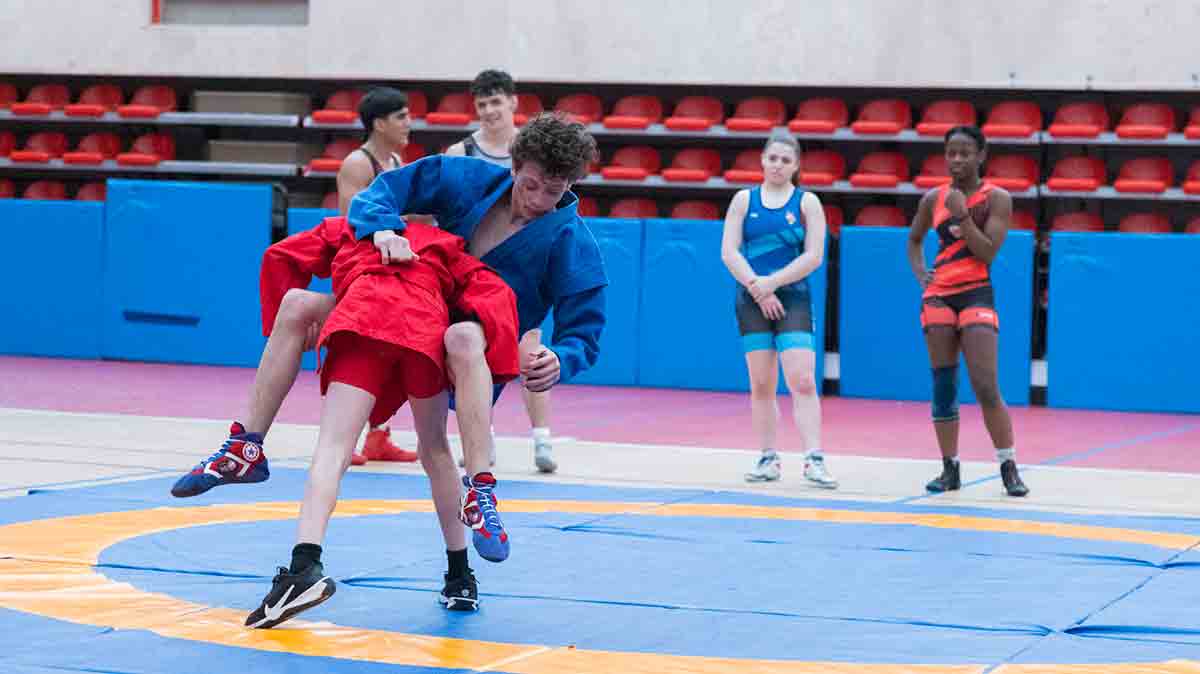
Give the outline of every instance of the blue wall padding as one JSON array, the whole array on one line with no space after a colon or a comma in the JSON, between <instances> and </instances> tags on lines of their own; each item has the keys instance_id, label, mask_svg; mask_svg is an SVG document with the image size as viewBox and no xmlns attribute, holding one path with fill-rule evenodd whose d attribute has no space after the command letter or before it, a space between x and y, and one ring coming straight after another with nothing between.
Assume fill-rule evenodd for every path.
<instances>
[{"instance_id":1,"label":"blue wall padding","mask_svg":"<svg viewBox=\"0 0 1200 674\"><path fill-rule=\"evenodd\" d=\"M928 401L931 394L930 364L920 323L920 289L912 274L906 256L907 228L847 227L842 230L840 250L840 393L845 396ZM999 387L1007 403L1023 405L1029 403L1031 348L1034 238L1029 231L1010 231L991 270L1000 322ZM962 402L975 402L964 362L960 359L959 397ZM936 253L936 236L931 232L925 242L926 267L931 267Z\"/></svg>"},{"instance_id":2,"label":"blue wall padding","mask_svg":"<svg viewBox=\"0 0 1200 674\"><path fill-rule=\"evenodd\" d=\"M104 204L93 202L73 202L0 199L0 220L3 224L5 244L0 255L9 286L0 298L0 311L6 318L6 328L0 331L0 352L5 354L89 358L99 358L101 339L101 305L102 235L104 223Z\"/></svg>"},{"instance_id":3,"label":"blue wall padding","mask_svg":"<svg viewBox=\"0 0 1200 674\"><path fill-rule=\"evenodd\" d=\"M309 230L326 218L338 215L338 211L331 209L309 208L290 208L287 213L287 235L291 235ZM332 293L331 279L314 279L308 288L316 292ZM315 352L311 351L305 353L302 360L302 368L308 370L315 370L317 361Z\"/></svg>"},{"instance_id":4,"label":"blue wall padding","mask_svg":"<svg viewBox=\"0 0 1200 674\"><path fill-rule=\"evenodd\" d=\"M110 180L108 191L105 230L104 305L102 355L108 358L222 365L257 366L263 346L258 281L262 254L271 242L272 186L154 181Z\"/></svg>"},{"instance_id":5,"label":"blue wall padding","mask_svg":"<svg viewBox=\"0 0 1200 674\"><path fill-rule=\"evenodd\" d=\"M717 221L646 220L641 293L641 348L638 384L644 386L733 391L748 391L748 381L743 350L734 310L736 283L722 262L720 254L722 223ZM817 382L823 380L824 328L827 265L823 265L809 277L814 300Z\"/></svg>"},{"instance_id":6,"label":"blue wall padding","mask_svg":"<svg viewBox=\"0 0 1200 674\"><path fill-rule=\"evenodd\" d=\"M1195 356L1200 334L1200 237L1179 235L1070 233L1051 234L1050 293L1047 334L1048 400L1052 406L1167 412L1200 412L1200 398L1195 389L1200 377L1200 360Z\"/></svg>"},{"instance_id":7,"label":"blue wall padding","mask_svg":"<svg viewBox=\"0 0 1200 674\"><path fill-rule=\"evenodd\" d=\"M588 218L587 223L599 245L610 284L607 290L607 307L606 324L600 342L600 355L596 365L573 379L571 383L581 384L631 386L636 385L639 362L640 316L640 287L642 283L643 223L639 220L600 218ZM553 314L544 321L542 329L542 342L550 345L553 332Z\"/></svg>"}]
</instances>

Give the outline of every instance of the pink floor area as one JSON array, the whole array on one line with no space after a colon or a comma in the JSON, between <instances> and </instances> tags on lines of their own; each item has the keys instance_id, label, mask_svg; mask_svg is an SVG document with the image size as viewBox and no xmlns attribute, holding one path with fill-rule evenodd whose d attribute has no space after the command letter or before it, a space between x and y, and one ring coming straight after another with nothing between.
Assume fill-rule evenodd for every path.
<instances>
[{"instance_id":1,"label":"pink floor area","mask_svg":"<svg viewBox=\"0 0 1200 674\"><path fill-rule=\"evenodd\" d=\"M221 419L240 417L253 379L253 370L242 368L0 357L0 407ZM562 385L553 394L553 432L592 441L757 449L750 433L749 403L745 394ZM1031 407L1011 409L1022 462L1098 467L1200 473L1200 416L1104 412ZM866 400L830 397L823 400L824 444L829 453L901 458L930 458L936 456L927 403ZM321 403L314 374L303 371L278 418L279 422L317 423ZM964 405L961 445L965 459L987 459L992 455L978 408ZM515 434L527 431L528 424L518 391L510 386L496 408L495 423L498 434ZM792 433L786 409L788 398L780 397L785 413L781 436L785 451ZM411 416L403 409L393 422L393 428L411 429Z\"/></svg>"}]
</instances>

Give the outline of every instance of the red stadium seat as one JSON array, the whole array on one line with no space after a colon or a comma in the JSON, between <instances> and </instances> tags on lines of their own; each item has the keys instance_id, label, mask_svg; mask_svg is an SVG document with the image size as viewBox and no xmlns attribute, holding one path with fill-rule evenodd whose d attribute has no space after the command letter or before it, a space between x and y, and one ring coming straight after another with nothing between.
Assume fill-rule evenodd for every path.
<instances>
[{"instance_id":1,"label":"red stadium seat","mask_svg":"<svg viewBox=\"0 0 1200 674\"><path fill-rule=\"evenodd\" d=\"M1038 183L1040 179L1040 171L1037 161L1031 156L1016 154L998 155L987 160L985 175L986 180L1009 191L1020 192L1026 191Z\"/></svg>"},{"instance_id":2,"label":"red stadium seat","mask_svg":"<svg viewBox=\"0 0 1200 674\"><path fill-rule=\"evenodd\" d=\"M1189 168L1182 187L1185 193L1193 195L1200 195L1200 159L1191 164Z\"/></svg>"},{"instance_id":3,"label":"red stadium seat","mask_svg":"<svg viewBox=\"0 0 1200 674\"><path fill-rule=\"evenodd\" d=\"M876 135L895 134L911 126L912 122L911 106L905 101L897 99L883 99L870 101L860 110L858 119L850 126L855 133Z\"/></svg>"},{"instance_id":4,"label":"red stadium seat","mask_svg":"<svg viewBox=\"0 0 1200 674\"><path fill-rule=\"evenodd\" d=\"M565 113L584 124L589 124L599 121L603 116L603 105L599 97L592 94L581 93L569 95L557 100L555 107L556 111Z\"/></svg>"},{"instance_id":5,"label":"red stadium seat","mask_svg":"<svg viewBox=\"0 0 1200 674\"><path fill-rule=\"evenodd\" d=\"M725 125L727 129L734 131L766 131L783 124L786 117L786 108L782 101L773 97L753 97L743 100L738 104L732 117L726 121Z\"/></svg>"},{"instance_id":6,"label":"red stadium seat","mask_svg":"<svg viewBox=\"0 0 1200 674\"><path fill-rule=\"evenodd\" d=\"M686 96L676 104L672 115L665 120L664 124L668 129L680 131L703 131L724 121L724 106L719 99L709 96Z\"/></svg>"},{"instance_id":7,"label":"red stadium seat","mask_svg":"<svg viewBox=\"0 0 1200 674\"><path fill-rule=\"evenodd\" d=\"M595 199L591 197L580 197L577 208L577 213L582 217L599 217L599 208Z\"/></svg>"},{"instance_id":8,"label":"red stadium seat","mask_svg":"<svg viewBox=\"0 0 1200 674\"><path fill-rule=\"evenodd\" d=\"M635 129L646 129L649 125L659 122L663 115L663 107L661 102L657 97L648 95L631 95L619 99L614 106L610 114L603 119L603 123L606 128Z\"/></svg>"},{"instance_id":9,"label":"red stadium seat","mask_svg":"<svg viewBox=\"0 0 1200 674\"><path fill-rule=\"evenodd\" d=\"M33 87L28 93L24 102L13 102L10 107L11 111L14 115L27 116L44 116L55 110L60 110L70 103L70 93L68 88L61 84L40 84Z\"/></svg>"},{"instance_id":10,"label":"red stadium seat","mask_svg":"<svg viewBox=\"0 0 1200 674\"><path fill-rule=\"evenodd\" d=\"M478 118L473 98L468 92L446 94L439 102L436 109L426 115L426 122L432 125L463 126Z\"/></svg>"},{"instance_id":11,"label":"red stadium seat","mask_svg":"<svg viewBox=\"0 0 1200 674\"><path fill-rule=\"evenodd\" d=\"M14 198L16 193L15 186L12 180L0 178L0 198Z\"/></svg>"},{"instance_id":12,"label":"red stadium seat","mask_svg":"<svg viewBox=\"0 0 1200 674\"><path fill-rule=\"evenodd\" d=\"M1057 191L1068 191L1089 192L1094 191L1106 183L1106 173L1104 164L1100 159L1092 157L1068 157L1058 161L1047 183L1050 189Z\"/></svg>"},{"instance_id":13,"label":"red stadium seat","mask_svg":"<svg viewBox=\"0 0 1200 674\"><path fill-rule=\"evenodd\" d=\"M1197 216L1187 223L1185 229L1185 233L1194 234L1200 234L1200 216Z\"/></svg>"},{"instance_id":14,"label":"red stadium seat","mask_svg":"<svg viewBox=\"0 0 1200 674\"><path fill-rule=\"evenodd\" d=\"M37 132L27 138L23 149L12 151L9 156L13 162L26 163L45 163L53 159L61 158L68 148L68 141L65 134L58 132Z\"/></svg>"},{"instance_id":15,"label":"red stadium seat","mask_svg":"<svg viewBox=\"0 0 1200 674\"><path fill-rule=\"evenodd\" d=\"M1043 119L1041 111L1036 104L1030 101L1005 101L994 106L989 113L987 121L982 129L986 137L1026 137L1040 130L1043 124Z\"/></svg>"},{"instance_id":16,"label":"red stadium seat","mask_svg":"<svg viewBox=\"0 0 1200 674\"><path fill-rule=\"evenodd\" d=\"M63 200L67 199L65 185L59 181L47 180L40 180L30 184L23 193L22 198L33 200Z\"/></svg>"},{"instance_id":17,"label":"red stadium seat","mask_svg":"<svg viewBox=\"0 0 1200 674\"><path fill-rule=\"evenodd\" d=\"M514 115L514 123L519 126L528 122L528 120L536 116L544 111L544 106L542 100L536 94L519 94L517 101L517 109Z\"/></svg>"},{"instance_id":18,"label":"red stadium seat","mask_svg":"<svg viewBox=\"0 0 1200 674\"><path fill-rule=\"evenodd\" d=\"M1031 211L1024 210L1013 210L1010 225L1013 229L1033 231L1037 228L1036 219Z\"/></svg>"},{"instance_id":19,"label":"red stadium seat","mask_svg":"<svg viewBox=\"0 0 1200 674\"><path fill-rule=\"evenodd\" d=\"M906 227L908 223L903 211L895 206L871 205L858 210L854 225L865 226Z\"/></svg>"},{"instance_id":20,"label":"red stadium seat","mask_svg":"<svg viewBox=\"0 0 1200 674\"><path fill-rule=\"evenodd\" d=\"M174 139L169 135L162 133L150 133L138 137L133 143L129 152L119 154L116 159L119 165L140 166L151 166L163 161L175 160L176 152Z\"/></svg>"},{"instance_id":21,"label":"red stadium seat","mask_svg":"<svg viewBox=\"0 0 1200 674\"><path fill-rule=\"evenodd\" d=\"M939 153L928 156L923 162L919 173L913 181L915 186L925 189L936 187L951 182L944 154Z\"/></svg>"},{"instance_id":22,"label":"red stadium seat","mask_svg":"<svg viewBox=\"0 0 1200 674\"><path fill-rule=\"evenodd\" d=\"M687 200L677 203L671 210L670 218L674 219L697 220L721 220L721 207L716 202L701 200Z\"/></svg>"},{"instance_id":23,"label":"red stadium seat","mask_svg":"<svg viewBox=\"0 0 1200 674\"><path fill-rule=\"evenodd\" d=\"M74 151L68 152L63 155L63 163L77 165L97 165L106 160L113 160L119 154L121 146L121 138L113 133L94 133L86 136L80 140Z\"/></svg>"},{"instance_id":24,"label":"red stadium seat","mask_svg":"<svg viewBox=\"0 0 1200 674\"><path fill-rule=\"evenodd\" d=\"M1147 157L1128 160L1121 167L1113 187L1119 192L1130 193L1161 193L1174 183L1174 169L1170 161L1164 157Z\"/></svg>"},{"instance_id":25,"label":"red stadium seat","mask_svg":"<svg viewBox=\"0 0 1200 674\"><path fill-rule=\"evenodd\" d=\"M609 217L638 219L645 218L654 218L658 217L658 208L656 203L652 200L644 198L629 198L619 200L613 204L610 210Z\"/></svg>"},{"instance_id":26,"label":"red stadium seat","mask_svg":"<svg viewBox=\"0 0 1200 674\"><path fill-rule=\"evenodd\" d=\"M349 154L362 145L354 138L339 138L327 144L323 150L321 156L310 161L307 167L307 172L318 172L335 173L339 171L344 160Z\"/></svg>"},{"instance_id":27,"label":"red stadium seat","mask_svg":"<svg viewBox=\"0 0 1200 674\"><path fill-rule=\"evenodd\" d=\"M330 192L325 195L321 203L321 208L329 210L337 210L339 207L339 195L335 190L334 192Z\"/></svg>"},{"instance_id":28,"label":"red stadium seat","mask_svg":"<svg viewBox=\"0 0 1200 674\"><path fill-rule=\"evenodd\" d=\"M1103 221L1098 214L1083 211L1059 214L1052 221L1051 229L1055 231L1080 232L1102 232L1105 228Z\"/></svg>"},{"instance_id":29,"label":"red stadium seat","mask_svg":"<svg viewBox=\"0 0 1200 674\"><path fill-rule=\"evenodd\" d=\"M155 118L165 112L173 112L177 110L177 95L173 88L163 85L148 85L137 89L127 105L118 106L117 113L124 118Z\"/></svg>"},{"instance_id":30,"label":"red stadium seat","mask_svg":"<svg viewBox=\"0 0 1200 674\"><path fill-rule=\"evenodd\" d=\"M759 183L763 181L762 158L762 151L753 149L741 151L736 157L733 166L724 173L724 178L727 182L736 183Z\"/></svg>"},{"instance_id":31,"label":"red stadium seat","mask_svg":"<svg viewBox=\"0 0 1200 674\"><path fill-rule=\"evenodd\" d=\"M1194 140L1200 140L1200 106L1195 106L1191 111L1188 123L1185 129L1185 135L1187 139Z\"/></svg>"},{"instance_id":32,"label":"red stadium seat","mask_svg":"<svg viewBox=\"0 0 1200 674\"><path fill-rule=\"evenodd\" d=\"M106 113L115 111L124 101L124 96L119 86L112 84L98 84L87 87L80 95L76 103L65 106L64 112L67 116L76 117L100 117Z\"/></svg>"},{"instance_id":33,"label":"red stadium seat","mask_svg":"<svg viewBox=\"0 0 1200 674\"><path fill-rule=\"evenodd\" d=\"M422 119L426 117L428 113L428 100L424 92L417 90L411 90L407 92L410 119Z\"/></svg>"},{"instance_id":34,"label":"red stadium seat","mask_svg":"<svg viewBox=\"0 0 1200 674\"><path fill-rule=\"evenodd\" d=\"M317 110L312 113L313 120L319 123L330 124L352 124L360 118L357 109L365 93L358 90L341 90L332 94L326 101L325 108Z\"/></svg>"},{"instance_id":35,"label":"red stadium seat","mask_svg":"<svg viewBox=\"0 0 1200 674\"><path fill-rule=\"evenodd\" d=\"M427 155L427 150L425 146L417 143L409 142L399 153L404 164L408 164L418 160Z\"/></svg>"},{"instance_id":36,"label":"red stadium seat","mask_svg":"<svg viewBox=\"0 0 1200 674\"><path fill-rule=\"evenodd\" d=\"M1120 220L1117 230L1124 233L1172 233L1172 226L1167 216L1161 213L1152 212L1150 213L1135 213L1127 215Z\"/></svg>"},{"instance_id":37,"label":"red stadium seat","mask_svg":"<svg viewBox=\"0 0 1200 674\"><path fill-rule=\"evenodd\" d=\"M6 82L0 82L0 109L7 109L18 100L18 92L15 86Z\"/></svg>"},{"instance_id":38,"label":"red stadium seat","mask_svg":"<svg viewBox=\"0 0 1200 674\"><path fill-rule=\"evenodd\" d=\"M106 201L106 182L92 182L84 184L80 187L75 196L75 201L94 201L101 202Z\"/></svg>"},{"instance_id":39,"label":"red stadium seat","mask_svg":"<svg viewBox=\"0 0 1200 674\"><path fill-rule=\"evenodd\" d=\"M845 160L839 153L826 150L819 150L803 153L800 160L799 183L806 185L830 185L846 178L846 167Z\"/></svg>"},{"instance_id":40,"label":"red stadium seat","mask_svg":"<svg viewBox=\"0 0 1200 674\"><path fill-rule=\"evenodd\" d=\"M1177 122L1175 111L1170 105L1162 103L1141 103L1132 105L1125 110L1116 129L1117 137L1122 138L1145 139L1162 139L1175 130Z\"/></svg>"},{"instance_id":41,"label":"red stadium seat","mask_svg":"<svg viewBox=\"0 0 1200 674\"><path fill-rule=\"evenodd\" d=\"M719 154L716 150L704 148L687 148L676 154L669 168L663 170L662 175L665 180L675 182L704 182L721 173L721 159Z\"/></svg>"},{"instance_id":42,"label":"red stadium seat","mask_svg":"<svg viewBox=\"0 0 1200 674\"><path fill-rule=\"evenodd\" d=\"M1059 108L1049 129L1051 135L1059 137L1080 137L1093 138L1110 128L1111 122L1108 112L1102 104L1094 102L1068 103Z\"/></svg>"},{"instance_id":43,"label":"red stadium seat","mask_svg":"<svg viewBox=\"0 0 1200 674\"><path fill-rule=\"evenodd\" d=\"M798 107L794 117L787 126L792 131L797 133L820 134L832 134L839 128L847 126L849 121L849 113L847 105L843 100L834 98L814 98L803 101Z\"/></svg>"},{"instance_id":44,"label":"red stadium seat","mask_svg":"<svg viewBox=\"0 0 1200 674\"><path fill-rule=\"evenodd\" d=\"M902 182L907 182L910 174L907 160L902 153L895 152L872 152L863 157L859 164L855 173L850 176L850 182L852 186L866 188L893 188Z\"/></svg>"},{"instance_id":45,"label":"red stadium seat","mask_svg":"<svg viewBox=\"0 0 1200 674\"><path fill-rule=\"evenodd\" d=\"M0 157L8 157L15 148L16 146L16 139L14 134L9 131L0 131Z\"/></svg>"},{"instance_id":46,"label":"red stadium seat","mask_svg":"<svg viewBox=\"0 0 1200 674\"><path fill-rule=\"evenodd\" d=\"M601 172L602 176L608 180L642 180L651 175L659 173L661 166L661 160L657 150L647 146L628 146L618 149L614 154L609 165L604 167Z\"/></svg>"},{"instance_id":47,"label":"red stadium seat","mask_svg":"<svg viewBox=\"0 0 1200 674\"><path fill-rule=\"evenodd\" d=\"M827 231L830 236L837 237L840 235L840 230L844 223L844 215L842 209L835 205L823 204L823 210L825 214L827 226Z\"/></svg>"},{"instance_id":48,"label":"red stadium seat","mask_svg":"<svg viewBox=\"0 0 1200 674\"><path fill-rule=\"evenodd\" d=\"M973 105L963 100L942 100L931 103L924 111L921 122L917 126L917 131L919 135L941 137L953 127L963 125L975 126L977 122L977 114Z\"/></svg>"}]
</instances>

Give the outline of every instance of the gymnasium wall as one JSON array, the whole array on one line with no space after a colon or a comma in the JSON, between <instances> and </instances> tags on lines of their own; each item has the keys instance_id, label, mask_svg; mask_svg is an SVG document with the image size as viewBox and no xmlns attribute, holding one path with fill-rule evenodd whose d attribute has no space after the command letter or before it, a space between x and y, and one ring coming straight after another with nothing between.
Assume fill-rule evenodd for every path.
<instances>
[{"instance_id":1,"label":"gymnasium wall","mask_svg":"<svg viewBox=\"0 0 1200 674\"><path fill-rule=\"evenodd\" d=\"M8 0L0 24L6 47L0 51L0 72L25 73L433 80L463 80L484 67L505 67L524 81L570 82L989 87L1176 90L1197 87L1193 28L1200 23L1200 4L1151 0L1024 0L948 3L941 0L846 0L836 3L745 0L741 2L530 0L491 3L433 0L381 3L376 0L310 0L307 26L183 26L150 24L151 0Z\"/></svg>"}]
</instances>

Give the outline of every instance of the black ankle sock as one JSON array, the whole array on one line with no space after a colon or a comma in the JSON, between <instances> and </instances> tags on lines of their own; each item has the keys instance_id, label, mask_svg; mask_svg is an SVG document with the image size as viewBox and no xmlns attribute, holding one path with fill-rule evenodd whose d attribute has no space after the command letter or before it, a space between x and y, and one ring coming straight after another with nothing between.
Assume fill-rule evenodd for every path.
<instances>
[{"instance_id":1,"label":"black ankle sock","mask_svg":"<svg viewBox=\"0 0 1200 674\"><path fill-rule=\"evenodd\" d=\"M470 571L468 563L468 554L466 548L459 550L447 550L448 566L448 575L452 578L458 578L465 577Z\"/></svg>"},{"instance_id":2,"label":"black ankle sock","mask_svg":"<svg viewBox=\"0 0 1200 674\"><path fill-rule=\"evenodd\" d=\"M300 543L295 546L292 552L292 559L289 573L296 574L308 568L314 564L319 563L322 551L322 547L320 545L308 543Z\"/></svg>"}]
</instances>

